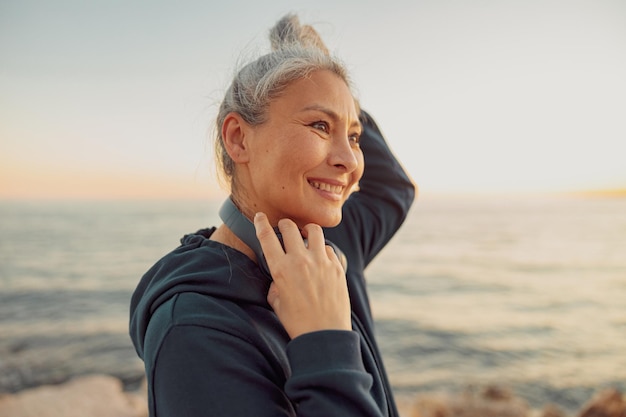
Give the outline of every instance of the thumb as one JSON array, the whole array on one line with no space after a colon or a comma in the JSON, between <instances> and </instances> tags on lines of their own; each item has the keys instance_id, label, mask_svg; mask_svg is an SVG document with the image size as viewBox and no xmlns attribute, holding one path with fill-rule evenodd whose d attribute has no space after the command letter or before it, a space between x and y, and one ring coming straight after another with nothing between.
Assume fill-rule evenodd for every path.
<instances>
[{"instance_id":1,"label":"thumb","mask_svg":"<svg viewBox=\"0 0 626 417\"><path fill-rule=\"evenodd\" d=\"M269 289L267 297L267 300L270 305L275 311L278 306L279 302L279 292L274 283L272 282Z\"/></svg>"}]
</instances>

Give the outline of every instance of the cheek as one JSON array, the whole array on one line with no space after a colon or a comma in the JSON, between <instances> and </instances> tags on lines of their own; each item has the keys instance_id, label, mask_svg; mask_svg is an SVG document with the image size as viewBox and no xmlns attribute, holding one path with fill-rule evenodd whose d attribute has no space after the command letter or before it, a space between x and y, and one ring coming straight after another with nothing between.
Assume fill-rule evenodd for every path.
<instances>
[{"instance_id":1,"label":"cheek","mask_svg":"<svg viewBox=\"0 0 626 417\"><path fill-rule=\"evenodd\" d=\"M295 146L290 147L283 155L283 164L293 171L307 171L315 168L324 163L327 157L327 153L323 147L319 146L311 146L316 144L314 141L308 141L301 141Z\"/></svg>"},{"instance_id":2,"label":"cheek","mask_svg":"<svg viewBox=\"0 0 626 417\"><path fill-rule=\"evenodd\" d=\"M365 167L363 155L360 151L356 156L357 158L358 163L357 168L356 168L354 173L356 181L358 182L361 178L363 175Z\"/></svg>"}]
</instances>

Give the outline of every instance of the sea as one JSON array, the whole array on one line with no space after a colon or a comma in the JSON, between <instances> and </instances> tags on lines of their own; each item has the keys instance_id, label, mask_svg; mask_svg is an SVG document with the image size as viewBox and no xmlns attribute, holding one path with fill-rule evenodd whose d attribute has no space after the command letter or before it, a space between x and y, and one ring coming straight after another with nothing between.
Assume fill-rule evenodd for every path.
<instances>
[{"instance_id":1,"label":"sea","mask_svg":"<svg viewBox=\"0 0 626 417\"><path fill-rule=\"evenodd\" d=\"M553 195L420 196L401 229L366 271L378 339L394 390L399 397L425 393L458 392L490 386L506 387L537 409L550 402L568 410L578 410L597 390L612 387L626 392L626 199ZM141 276L155 261L178 245L181 235L219 223L217 215L220 200L199 201L0 201L0 392L9 393L44 384L60 383L80 374L101 373L118 376L129 390L140 383L144 371L128 336L128 312L130 296Z\"/></svg>"}]
</instances>

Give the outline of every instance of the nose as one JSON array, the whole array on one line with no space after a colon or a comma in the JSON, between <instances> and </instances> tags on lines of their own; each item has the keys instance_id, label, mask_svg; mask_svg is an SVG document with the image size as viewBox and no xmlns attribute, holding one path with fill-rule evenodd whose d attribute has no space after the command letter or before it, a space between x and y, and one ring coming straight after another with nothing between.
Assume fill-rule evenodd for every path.
<instances>
[{"instance_id":1,"label":"nose","mask_svg":"<svg viewBox=\"0 0 626 417\"><path fill-rule=\"evenodd\" d=\"M355 148L351 147L350 141L347 135L342 136L333 139L329 158L329 164L342 169L347 172L353 172L358 166L359 161L355 153Z\"/></svg>"}]
</instances>

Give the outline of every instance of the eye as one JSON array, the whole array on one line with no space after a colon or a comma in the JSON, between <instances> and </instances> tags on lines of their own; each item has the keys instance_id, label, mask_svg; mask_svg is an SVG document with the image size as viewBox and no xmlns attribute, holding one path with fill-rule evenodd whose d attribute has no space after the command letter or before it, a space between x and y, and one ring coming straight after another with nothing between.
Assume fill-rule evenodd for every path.
<instances>
[{"instance_id":1,"label":"eye","mask_svg":"<svg viewBox=\"0 0 626 417\"><path fill-rule=\"evenodd\" d=\"M315 129L323 131L325 133L329 133L329 126L327 122L323 121L320 120L313 123L310 126L314 128Z\"/></svg>"},{"instance_id":2,"label":"eye","mask_svg":"<svg viewBox=\"0 0 626 417\"><path fill-rule=\"evenodd\" d=\"M350 134L348 138L351 145L356 147L359 146L360 142L360 135L359 133Z\"/></svg>"}]
</instances>

